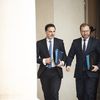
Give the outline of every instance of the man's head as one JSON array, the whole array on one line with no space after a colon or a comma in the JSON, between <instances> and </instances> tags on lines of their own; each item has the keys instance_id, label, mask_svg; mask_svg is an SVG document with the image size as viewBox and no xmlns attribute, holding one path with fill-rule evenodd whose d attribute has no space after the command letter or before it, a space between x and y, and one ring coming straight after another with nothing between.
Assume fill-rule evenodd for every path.
<instances>
[{"instance_id":1,"label":"man's head","mask_svg":"<svg viewBox=\"0 0 100 100\"><path fill-rule=\"evenodd\" d=\"M54 24L48 24L45 26L45 30L46 36L48 39L52 39L53 38L55 34L56 28Z\"/></svg>"},{"instance_id":2,"label":"man's head","mask_svg":"<svg viewBox=\"0 0 100 100\"><path fill-rule=\"evenodd\" d=\"M80 25L80 31L81 35L84 39L88 39L86 38L90 37L90 32L91 34L90 30L90 26L86 23L84 23Z\"/></svg>"}]
</instances>

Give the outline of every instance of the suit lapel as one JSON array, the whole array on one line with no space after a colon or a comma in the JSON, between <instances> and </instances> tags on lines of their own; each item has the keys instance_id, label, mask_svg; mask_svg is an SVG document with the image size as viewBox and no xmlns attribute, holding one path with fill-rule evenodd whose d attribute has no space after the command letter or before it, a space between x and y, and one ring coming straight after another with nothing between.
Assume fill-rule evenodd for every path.
<instances>
[{"instance_id":1,"label":"suit lapel","mask_svg":"<svg viewBox=\"0 0 100 100\"><path fill-rule=\"evenodd\" d=\"M80 37L79 41L79 45L80 51L82 54L82 39Z\"/></svg>"},{"instance_id":2,"label":"suit lapel","mask_svg":"<svg viewBox=\"0 0 100 100\"><path fill-rule=\"evenodd\" d=\"M90 39L89 39L86 51L86 53L90 50L92 43L92 38L90 36Z\"/></svg>"},{"instance_id":3,"label":"suit lapel","mask_svg":"<svg viewBox=\"0 0 100 100\"><path fill-rule=\"evenodd\" d=\"M53 49L53 53L54 63L55 61L55 53L56 45L56 41L54 37L54 42Z\"/></svg>"},{"instance_id":4,"label":"suit lapel","mask_svg":"<svg viewBox=\"0 0 100 100\"><path fill-rule=\"evenodd\" d=\"M47 45L46 38L44 40L44 44L43 42L44 46L45 54L46 52L49 57L49 53Z\"/></svg>"},{"instance_id":5,"label":"suit lapel","mask_svg":"<svg viewBox=\"0 0 100 100\"><path fill-rule=\"evenodd\" d=\"M54 63L55 61L55 51L57 48L57 42L56 38L54 38L54 42L53 49L53 53Z\"/></svg>"},{"instance_id":6,"label":"suit lapel","mask_svg":"<svg viewBox=\"0 0 100 100\"><path fill-rule=\"evenodd\" d=\"M56 45L57 47L57 42L55 38L54 39L54 43L53 48L53 52L54 54L56 47L57 49Z\"/></svg>"}]
</instances>

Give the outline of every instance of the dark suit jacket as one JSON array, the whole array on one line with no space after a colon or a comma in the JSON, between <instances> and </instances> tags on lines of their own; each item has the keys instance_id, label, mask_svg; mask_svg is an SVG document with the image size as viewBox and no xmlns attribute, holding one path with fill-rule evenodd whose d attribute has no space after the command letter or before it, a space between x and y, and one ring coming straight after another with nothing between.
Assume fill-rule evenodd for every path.
<instances>
[{"instance_id":1,"label":"dark suit jacket","mask_svg":"<svg viewBox=\"0 0 100 100\"><path fill-rule=\"evenodd\" d=\"M38 77L39 79L44 72L44 70L45 72L47 68L46 65L44 65L42 61L44 57L45 58L46 58L50 57L49 52L47 46L46 39L46 38L39 41L37 41L37 63L41 64L40 65L38 72ZM64 51L64 54L62 58L63 61L67 60L66 59L66 55L64 45L63 40L56 38L54 38L54 42L53 51L54 61L55 59L55 49L58 49L62 51L63 53ZM61 78L63 77L62 68L56 67L59 75Z\"/></svg>"},{"instance_id":2,"label":"dark suit jacket","mask_svg":"<svg viewBox=\"0 0 100 100\"><path fill-rule=\"evenodd\" d=\"M73 42L69 52L67 62L67 66L71 66L72 61L75 55L76 55L76 65L75 70L74 77L82 77L83 75L82 74L84 73L82 73L84 70L83 63L83 59L82 46L82 42L81 44L82 40L83 39L79 38L74 40L73 41ZM87 47L86 51L86 55L93 55L95 58L95 63L93 64L98 65L99 69L100 67L100 47L99 40L98 40L94 38L90 37ZM98 77L98 71L96 72L92 72L87 70L87 75L90 77Z\"/></svg>"}]
</instances>

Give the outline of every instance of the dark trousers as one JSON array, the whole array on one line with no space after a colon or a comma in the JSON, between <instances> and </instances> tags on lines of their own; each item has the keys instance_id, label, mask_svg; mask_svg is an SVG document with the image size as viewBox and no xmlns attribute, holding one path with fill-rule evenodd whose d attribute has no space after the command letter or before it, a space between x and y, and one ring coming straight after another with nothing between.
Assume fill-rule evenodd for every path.
<instances>
[{"instance_id":1,"label":"dark trousers","mask_svg":"<svg viewBox=\"0 0 100 100\"><path fill-rule=\"evenodd\" d=\"M97 88L98 78L90 77L85 77L87 76L80 78L76 78L76 88L77 96L78 100L96 100Z\"/></svg>"},{"instance_id":2,"label":"dark trousers","mask_svg":"<svg viewBox=\"0 0 100 100\"><path fill-rule=\"evenodd\" d=\"M42 88L44 95L45 100L59 100L59 91L61 83L61 79L58 74L57 69L54 68L50 69L47 68L47 69L43 74L40 79L42 86Z\"/></svg>"}]
</instances>

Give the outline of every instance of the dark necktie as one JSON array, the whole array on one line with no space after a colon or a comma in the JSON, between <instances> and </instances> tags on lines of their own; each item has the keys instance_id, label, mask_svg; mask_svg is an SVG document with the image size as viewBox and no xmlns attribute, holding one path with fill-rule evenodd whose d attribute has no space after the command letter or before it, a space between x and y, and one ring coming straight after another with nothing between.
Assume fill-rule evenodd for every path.
<instances>
[{"instance_id":1,"label":"dark necktie","mask_svg":"<svg viewBox=\"0 0 100 100\"><path fill-rule=\"evenodd\" d=\"M83 60L84 68L87 69L86 56L86 39L82 40L84 41L83 46Z\"/></svg>"},{"instance_id":2,"label":"dark necktie","mask_svg":"<svg viewBox=\"0 0 100 100\"><path fill-rule=\"evenodd\" d=\"M86 40L87 39L82 40L84 41L83 46L83 53L85 53L86 49L86 42L85 44Z\"/></svg>"},{"instance_id":3,"label":"dark necktie","mask_svg":"<svg viewBox=\"0 0 100 100\"><path fill-rule=\"evenodd\" d=\"M52 41L50 39L49 44L49 53L51 62L48 66L48 68L51 68L52 66Z\"/></svg>"}]
</instances>

